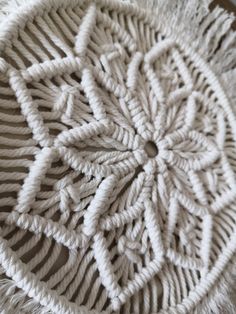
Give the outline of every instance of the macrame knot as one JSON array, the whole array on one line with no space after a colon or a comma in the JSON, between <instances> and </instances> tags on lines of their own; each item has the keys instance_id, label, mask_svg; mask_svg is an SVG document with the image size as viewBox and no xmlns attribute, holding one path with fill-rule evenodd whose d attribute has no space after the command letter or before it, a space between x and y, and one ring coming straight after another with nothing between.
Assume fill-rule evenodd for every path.
<instances>
[{"instance_id":1,"label":"macrame knot","mask_svg":"<svg viewBox=\"0 0 236 314\"><path fill-rule=\"evenodd\" d=\"M77 92L78 94L78 89L75 87L67 85L60 86L62 91L57 101L55 101L53 109L55 110L53 111L59 111L65 114L68 118L72 118L72 115L74 110L74 106L75 96Z\"/></svg>"},{"instance_id":2,"label":"macrame knot","mask_svg":"<svg viewBox=\"0 0 236 314\"><path fill-rule=\"evenodd\" d=\"M171 84L174 85L176 85L178 82L178 75L177 73L172 71L170 67L165 64L162 67L161 77L165 79L171 80Z\"/></svg>"},{"instance_id":3,"label":"macrame knot","mask_svg":"<svg viewBox=\"0 0 236 314\"><path fill-rule=\"evenodd\" d=\"M121 236L118 242L118 252L121 254L125 254L126 256L131 262L136 263L141 263L142 261L140 254L142 248L140 243L135 241L128 240L126 236Z\"/></svg>"},{"instance_id":4,"label":"macrame knot","mask_svg":"<svg viewBox=\"0 0 236 314\"><path fill-rule=\"evenodd\" d=\"M59 192L60 196L60 208L61 212L65 212L69 211L70 207L70 200L71 200L75 203L73 204L78 204L80 200L80 197L78 192L73 183L73 182L72 178L68 176L57 182L56 183L54 186L54 190Z\"/></svg>"},{"instance_id":5,"label":"macrame knot","mask_svg":"<svg viewBox=\"0 0 236 314\"><path fill-rule=\"evenodd\" d=\"M66 188L67 192L75 204L78 204L80 201L80 197L79 192L76 188L75 185L71 184L72 185L68 185Z\"/></svg>"},{"instance_id":6,"label":"macrame knot","mask_svg":"<svg viewBox=\"0 0 236 314\"><path fill-rule=\"evenodd\" d=\"M192 224L188 224L186 228L185 229L181 229L180 228L179 235L181 242L182 246L184 246L193 253L194 249L193 242L194 241L196 236L195 231L195 225L193 222Z\"/></svg>"},{"instance_id":7,"label":"macrame knot","mask_svg":"<svg viewBox=\"0 0 236 314\"><path fill-rule=\"evenodd\" d=\"M113 44L104 45L103 47L105 52L106 53L102 56L106 58L107 58L108 61L110 61L114 59L119 57L120 58L123 60L125 56L125 52L123 47L117 42Z\"/></svg>"}]
</instances>

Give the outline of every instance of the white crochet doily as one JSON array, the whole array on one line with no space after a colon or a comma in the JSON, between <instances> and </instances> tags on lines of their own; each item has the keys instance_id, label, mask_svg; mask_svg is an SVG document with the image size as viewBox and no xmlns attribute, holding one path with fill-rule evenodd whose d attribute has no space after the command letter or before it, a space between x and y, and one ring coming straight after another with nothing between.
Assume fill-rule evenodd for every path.
<instances>
[{"instance_id":1,"label":"white crochet doily","mask_svg":"<svg viewBox=\"0 0 236 314\"><path fill-rule=\"evenodd\" d=\"M209 1L139 1L138 5L122 1L32 0L11 2L2 9L2 22L0 29L0 272L0 307L1 313L132 313L137 314L160 313L221 313L220 305L225 298L224 310L229 305L227 291L233 269L233 258L236 247L236 121L232 106L234 94L235 34L229 29L233 18L219 8L210 13L207 8Z\"/></svg>"}]
</instances>

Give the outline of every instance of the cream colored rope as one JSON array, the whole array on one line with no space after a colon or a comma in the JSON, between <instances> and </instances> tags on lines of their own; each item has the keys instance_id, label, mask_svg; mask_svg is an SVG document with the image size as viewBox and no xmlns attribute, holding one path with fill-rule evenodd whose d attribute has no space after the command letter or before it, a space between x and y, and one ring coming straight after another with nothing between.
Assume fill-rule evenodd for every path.
<instances>
[{"instance_id":1,"label":"cream colored rope","mask_svg":"<svg viewBox=\"0 0 236 314\"><path fill-rule=\"evenodd\" d=\"M208 1L156 1L132 3L127 1L33 0L11 2L1 10L3 21L0 25L0 272L0 307L1 313L170 313L221 313L221 294L227 298L223 306L232 314L233 306L228 299L227 290L230 285L236 246L236 120L233 107L236 94L232 84L235 79L235 34L229 29L233 18L217 7L211 14L207 9Z\"/></svg>"}]
</instances>

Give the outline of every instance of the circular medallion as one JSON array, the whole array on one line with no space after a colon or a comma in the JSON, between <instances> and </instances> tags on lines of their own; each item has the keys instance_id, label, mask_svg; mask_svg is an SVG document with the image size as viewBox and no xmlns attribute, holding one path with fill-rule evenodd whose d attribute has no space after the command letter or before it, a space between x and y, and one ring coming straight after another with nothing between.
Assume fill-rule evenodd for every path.
<instances>
[{"instance_id":1,"label":"circular medallion","mask_svg":"<svg viewBox=\"0 0 236 314\"><path fill-rule=\"evenodd\" d=\"M1 125L0 148L0 191L1 195L0 214L0 258L3 298L0 305L6 312L39 313L192 313L221 280L236 249L236 182L235 178L236 120L223 87L209 64L199 52L157 24L153 15L133 4L117 1L42 0L32 2L10 16L8 22L0 32L0 115Z\"/></svg>"}]
</instances>

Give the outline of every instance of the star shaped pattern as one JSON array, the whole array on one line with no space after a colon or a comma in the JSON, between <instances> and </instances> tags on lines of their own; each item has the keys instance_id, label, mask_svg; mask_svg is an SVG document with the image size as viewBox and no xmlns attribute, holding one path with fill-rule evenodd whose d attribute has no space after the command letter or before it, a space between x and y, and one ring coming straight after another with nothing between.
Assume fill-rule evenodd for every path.
<instances>
[{"instance_id":1,"label":"star shaped pattern","mask_svg":"<svg viewBox=\"0 0 236 314\"><path fill-rule=\"evenodd\" d=\"M213 242L215 235L216 218L234 203L236 196L235 173L226 141L234 142L232 119L224 108L218 104L211 85L207 83L210 79L208 74L202 73L201 67L181 45L170 38L159 36L155 42L142 47L138 40L118 22L92 3L83 11L76 13L63 11L63 19L71 18L68 40L74 45L66 44L53 26L60 17L55 11L42 22L42 17L35 18L35 24L51 37L51 58L25 66L14 65L2 57L0 61L0 73L2 80L2 94L7 87L21 111L18 115L27 126L27 131L32 137L24 146L24 152L33 152L30 162L24 163L30 169L22 178L22 184L17 189L17 195L10 211L2 212L0 217L4 224L2 237L6 236L14 225L18 228L14 239L8 240L13 245L30 231L32 239L22 247L20 262L15 261L15 266L24 261L23 257L43 236L45 240L45 252L50 250L51 241L56 244L48 264L35 273L35 287L39 287L41 279L55 293L54 300L60 300L60 294L65 296L73 313L73 304L83 305L87 289L83 288L83 273L90 262L93 266L87 275L91 282L95 271L99 274L94 286L103 285L101 303L95 306L102 310L109 299L108 310L118 311L153 280L164 285L168 281L167 266L185 274L186 281L191 272L194 277L190 291L203 281L214 267L218 257ZM69 254L67 261L46 279L47 271L59 257L63 249ZM29 271L22 275L21 279L32 277L40 255L29 261ZM147 146L151 143L155 148L155 156L150 155ZM23 30L19 38L26 40L27 32ZM88 303L92 306L95 302L90 295ZM195 72L201 74L204 78L197 80ZM100 23L102 29L96 29L96 23ZM42 35L39 40L43 42L47 38ZM101 36L99 46L95 39ZM175 306L174 300L170 300L170 306ZM9 269L7 276L14 277ZM110 36L102 36L108 30ZM60 48L64 52L58 57ZM163 305L166 298L164 288ZM76 280L70 285L73 276ZM32 298L38 299L37 293Z\"/></svg>"}]
</instances>

